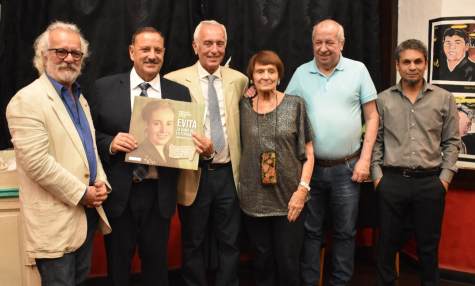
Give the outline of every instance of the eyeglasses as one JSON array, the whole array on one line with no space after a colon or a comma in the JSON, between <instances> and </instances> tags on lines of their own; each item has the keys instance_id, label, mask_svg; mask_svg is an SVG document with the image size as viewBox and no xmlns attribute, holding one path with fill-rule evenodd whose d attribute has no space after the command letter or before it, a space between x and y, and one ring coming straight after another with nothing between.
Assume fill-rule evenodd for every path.
<instances>
[{"instance_id":1,"label":"eyeglasses","mask_svg":"<svg viewBox=\"0 0 475 286\"><path fill-rule=\"evenodd\" d=\"M80 60L83 56L84 55L81 51L73 50L67 50L63 48L50 48L52 49L48 49L48 51L54 51L57 57L61 59L65 59L68 55L68 54L72 54L71 55L74 60Z\"/></svg>"}]
</instances>

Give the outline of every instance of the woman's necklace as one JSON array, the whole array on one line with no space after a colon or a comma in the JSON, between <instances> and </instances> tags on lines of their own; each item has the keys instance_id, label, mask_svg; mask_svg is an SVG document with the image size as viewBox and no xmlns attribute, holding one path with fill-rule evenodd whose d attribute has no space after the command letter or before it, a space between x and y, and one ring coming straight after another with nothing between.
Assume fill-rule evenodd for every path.
<instances>
[{"instance_id":1,"label":"woman's necklace","mask_svg":"<svg viewBox=\"0 0 475 286\"><path fill-rule=\"evenodd\" d=\"M273 137L274 144L273 148L263 148L263 145L261 141L260 127L259 116L260 118L259 107L259 95L257 96L256 103L256 110L257 108L256 117L257 132L260 154L261 184L265 186L268 185L276 185L277 183L277 144L276 140L277 132L277 94L274 92L275 106L272 110L272 103L270 103L271 111L263 113L264 121L267 121L266 114L271 113L275 116L274 132Z\"/></svg>"}]
</instances>

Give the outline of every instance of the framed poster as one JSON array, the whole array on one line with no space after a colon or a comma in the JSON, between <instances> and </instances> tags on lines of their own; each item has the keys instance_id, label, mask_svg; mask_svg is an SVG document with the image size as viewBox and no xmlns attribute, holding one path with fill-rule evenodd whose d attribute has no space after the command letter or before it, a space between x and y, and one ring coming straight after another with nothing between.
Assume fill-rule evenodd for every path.
<instances>
[{"instance_id":1,"label":"framed poster","mask_svg":"<svg viewBox=\"0 0 475 286\"><path fill-rule=\"evenodd\" d=\"M132 113L129 133L133 135L139 143L138 148L131 152L126 154L125 160L126 162L194 170L198 169L199 154L197 154L192 138L192 133L203 134L204 106L194 103L170 100L136 96L134 100L134 105Z\"/></svg>"},{"instance_id":2,"label":"framed poster","mask_svg":"<svg viewBox=\"0 0 475 286\"><path fill-rule=\"evenodd\" d=\"M431 83L439 86L453 93L456 98L460 121L459 128L462 140L458 165L464 168L475 168L475 131L473 122L475 113L475 16L471 17L448 17L433 19L429 20L429 31L428 80Z\"/></svg>"},{"instance_id":3,"label":"framed poster","mask_svg":"<svg viewBox=\"0 0 475 286\"><path fill-rule=\"evenodd\" d=\"M473 17L460 17L440 18L429 20L429 57L428 74L429 82L438 85L447 90L451 91L454 95L459 96L475 97L475 16Z\"/></svg>"}]
</instances>

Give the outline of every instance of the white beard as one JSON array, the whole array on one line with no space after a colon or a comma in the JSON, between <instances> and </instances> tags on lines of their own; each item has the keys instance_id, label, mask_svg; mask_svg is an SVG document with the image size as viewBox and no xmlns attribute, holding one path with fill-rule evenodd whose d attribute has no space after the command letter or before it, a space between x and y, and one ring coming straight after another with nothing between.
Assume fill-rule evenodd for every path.
<instances>
[{"instance_id":1,"label":"white beard","mask_svg":"<svg viewBox=\"0 0 475 286\"><path fill-rule=\"evenodd\" d=\"M46 66L46 71L48 75L59 82L64 83L70 84L74 83L81 73L80 69L80 65L72 64L63 63L59 64L55 64L48 60Z\"/></svg>"}]
</instances>

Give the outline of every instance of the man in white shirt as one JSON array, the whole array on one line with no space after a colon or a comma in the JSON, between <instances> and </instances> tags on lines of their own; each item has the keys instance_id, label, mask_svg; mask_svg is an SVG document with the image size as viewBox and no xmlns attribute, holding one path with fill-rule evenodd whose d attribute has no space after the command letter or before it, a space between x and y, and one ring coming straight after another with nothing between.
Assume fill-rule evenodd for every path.
<instances>
[{"instance_id":1,"label":"man in white shirt","mask_svg":"<svg viewBox=\"0 0 475 286\"><path fill-rule=\"evenodd\" d=\"M176 208L176 189L178 170L162 167L149 167L124 162L125 153L135 150L138 145L137 140L128 133L134 96L144 96L185 101L190 101L190 96L187 88L163 78L159 74L164 58L164 39L160 32L150 26L137 30L133 36L128 51L134 66L130 72L105 77L96 81L91 101L93 117L96 128L97 144L100 156L115 192L104 208L109 216L113 232L105 237L105 241L108 264L108 276L113 286L128 285L131 260L137 245L141 261L142 285L168 285L167 269L167 245L170 220ZM140 167L145 170L142 176L137 171Z\"/></svg>"},{"instance_id":2,"label":"man in white shirt","mask_svg":"<svg viewBox=\"0 0 475 286\"><path fill-rule=\"evenodd\" d=\"M247 85L248 80L242 73L220 65L224 57L227 39L225 26L215 21L206 21L200 22L194 33L193 49L198 58L198 62L192 66L168 74L164 77L189 87L193 102L205 104L205 135L194 134L195 145L202 158L199 171L181 170L178 184L178 194L179 212L182 225L183 257L182 274L185 285L208 285L206 279L206 267L203 257L203 245L208 227L208 223L212 222L218 244L218 264L215 286L231 286L238 285L238 277L239 249L237 240L240 226L240 211L236 189L240 159L239 100Z\"/></svg>"}]
</instances>

